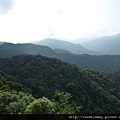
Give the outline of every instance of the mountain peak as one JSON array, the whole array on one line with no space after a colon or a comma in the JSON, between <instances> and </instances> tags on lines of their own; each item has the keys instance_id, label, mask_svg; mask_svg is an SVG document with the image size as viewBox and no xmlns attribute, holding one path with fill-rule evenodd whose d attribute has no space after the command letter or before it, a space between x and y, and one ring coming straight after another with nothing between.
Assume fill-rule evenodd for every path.
<instances>
[{"instance_id":1,"label":"mountain peak","mask_svg":"<svg viewBox=\"0 0 120 120\"><path fill-rule=\"evenodd\" d=\"M51 47L53 49L61 49L66 50L72 53L77 54L99 54L99 53L91 51L85 48L79 44L74 44L70 42L66 41L59 40L55 39L48 38L44 39L40 41L35 42L35 44L43 45Z\"/></svg>"}]
</instances>

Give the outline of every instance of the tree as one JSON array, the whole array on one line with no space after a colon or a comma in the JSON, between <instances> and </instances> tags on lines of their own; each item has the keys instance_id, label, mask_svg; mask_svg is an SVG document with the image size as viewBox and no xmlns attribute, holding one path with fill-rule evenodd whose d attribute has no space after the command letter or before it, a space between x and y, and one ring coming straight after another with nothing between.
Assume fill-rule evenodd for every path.
<instances>
[{"instance_id":1,"label":"tree","mask_svg":"<svg viewBox=\"0 0 120 120\"><path fill-rule=\"evenodd\" d=\"M25 115L26 114L53 114L55 111L55 107L54 102L51 101L47 98L43 97L42 99L40 98L35 100L26 107Z\"/></svg>"},{"instance_id":2,"label":"tree","mask_svg":"<svg viewBox=\"0 0 120 120\"><path fill-rule=\"evenodd\" d=\"M0 90L0 114L24 114L27 104L28 105L34 100L36 99L31 95L20 92L19 93L15 91L8 91Z\"/></svg>"},{"instance_id":3,"label":"tree","mask_svg":"<svg viewBox=\"0 0 120 120\"><path fill-rule=\"evenodd\" d=\"M49 100L48 98L43 97L42 99L40 98L35 100L26 107L25 115L26 114L79 114L80 112L80 110L81 106L76 106L76 104L74 103L70 104L69 101L69 100L72 96L68 93L59 91L56 90L54 93L53 100Z\"/></svg>"},{"instance_id":4,"label":"tree","mask_svg":"<svg viewBox=\"0 0 120 120\"><path fill-rule=\"evenodd\" d=\"M74 103L70 104L69 99L72 97L71 94L65 92L61 92L57 90L54 92L53 100L55 103L55 107L56 105L55 109L56 107L55 112L57 114L79 114L80 112L80 110L81 106L76 106L76 104Z\"/></svg>"}]
</instances>

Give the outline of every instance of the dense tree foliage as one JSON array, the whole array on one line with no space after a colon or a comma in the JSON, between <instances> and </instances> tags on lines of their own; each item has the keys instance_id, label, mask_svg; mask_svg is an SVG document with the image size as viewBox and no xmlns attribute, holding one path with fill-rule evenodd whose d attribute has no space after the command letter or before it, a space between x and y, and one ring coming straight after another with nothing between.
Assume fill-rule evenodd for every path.
<instances>
[{"instance_id":1,"label":"dense tree foliage","mask_svg":"<svg viewBox=\"0 0 120 120\"><path fill-rule=\"evenodd\" d=\"M69 114L71 113L76 114L80 113L80 109L81 107L69 103L68 99L69 99L68 95L71 96L70 94L58 91L56 91L54 95L53 100L49 100L49 99L44 97L42 98L37 99L35 98L31 95L22 91L22 85L18 83L10 81L6 81L3 77L0 80L0 114ZM60 104L55 98L58 94L60 97L59 102L60 100ZM11 85L16 86L11 88ZM59 108L56 110L57 106ZM60 96L63 95L64 95L64 97ZM17 88L19 89L16 89Z\"/></svg>"},{"instance_id":2,"label":"dense tree foliage","mask_svg":"<svg viewBox=\"0 0 120 120\"><path fill-rule=\"evenodd\" d=\"M80 112L79 112L81 108L81 106L76 106L76 104L74 103L70 104L69 101L70 98L72 97L71 94L65 92L55 91L54 93L53 100L55 104L56 108L55 106L55 113L58 114L80 114Z\"/></svg>"},{"instance_id":3,"label":"dense tree foliage","mask_svg":"<svg viewBox=\"0 0 120 120\"><path fill-rule=\"evenodd\" d=\"M0 60L0 71L1 69L0 75L4 75L7 81L12 81L16 82L16 81L23 85L23 86L26 90L23 89L23 91L30 92L37 100L32 102L26 107L31 109L31 111L34 110L34 105L35 107L37 103L40 103L43 101L47 104L52 106L53 101L57 106L59 102L58 113L65 113L71 109L77 112L79 107L77 109L77 106L82 106L81 111L81 113L92 114L98 113L98 114L102 113L115 114L119 114L120 112L120 93L119 80L120 72L112 74L105 73L101 71L91 70L87 70L79 68L77 66L66 63L59 60L46 57L39 55L34 56L32 55L19 55L11 58L7 58L2 60ZM73 96L72 97L69 101L70 96L69 94L65 94L65 92L69 93ZM54 90L58 90L57 95L54 95ZM66 104L66 106L62 105L61 106L61 101ZM29 113L27 109L25 113ZM51 110L54 111L58 111L54 109L53 109ZM68 101L70 102L69 106L67 101ZM59 93L59 90L63 92ZM72 111L68 112L72 114ZM19 87L18 92L20 88L20 84ZM43 95L44 97L46 99L43 99ZM62 101L61 99L62 96ZM40 104L39 105L40 108Z\"/></svg>"},{"instance_id":4,"label":"dense tree foliage","mask_svg":"<svg viewBox=\"0 0 120 120\"><path fill-rule=\"evenodd\" d=\"M0 114L24 114L25 110L26 110L26 106L31 103L31 102L35 100L35 99L32 95L25 93L23 93L21 87L21 86L23 86L18 83L10 81L8 82L3 78L1 78L0 81L0 104L1 102L0 107ZM14 87L11 87L12 86Z\"/></svg>"},{"instance_id":5,"label":"dense tree foliage","mask_svg":"<svg viewBox=\"0 0 120 120\"><path fill-rule=\"evenodd\" d=\"M42 98L33 101L32 103L28 105L26 110L25 113L26 114L51 114L55 113L55 107L54 102L53 102L48 99L44 97L41 99Z\"/></svg>"}]
</instances>

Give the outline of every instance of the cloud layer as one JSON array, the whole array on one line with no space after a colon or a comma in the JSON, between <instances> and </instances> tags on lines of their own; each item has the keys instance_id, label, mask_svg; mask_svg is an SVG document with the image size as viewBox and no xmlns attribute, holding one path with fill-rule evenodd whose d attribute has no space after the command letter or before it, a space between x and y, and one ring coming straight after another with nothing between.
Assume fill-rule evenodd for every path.
<instances>
[{"instance_id":1,"label":"cloud layer","mask_svg":"<svg viewBox=\"0 0 120 120\"><path fill-rule=\"evenodd\" d=\"M109 35L116 34L120 32L120 13L119 15L120 7L120 0L13 0L0 0L0 12L1 10L0 19L0 41L19 42L28 42L34 40L40 40L48 37L62 39L66 39L73 40L85 37L100 37L105 35ZM13 7L14 4L14 9Z\"/></svg>"},{"instance_id":2,"label":"cloud layer","mask_svg":"<svg viewBox=\"0 0 120 120\"><path fill-rule=\"evenodd\" d=\"M0 0L0 14L3 14L8 12L13 6L13 0Z\"/></svg>"}]
</instances>

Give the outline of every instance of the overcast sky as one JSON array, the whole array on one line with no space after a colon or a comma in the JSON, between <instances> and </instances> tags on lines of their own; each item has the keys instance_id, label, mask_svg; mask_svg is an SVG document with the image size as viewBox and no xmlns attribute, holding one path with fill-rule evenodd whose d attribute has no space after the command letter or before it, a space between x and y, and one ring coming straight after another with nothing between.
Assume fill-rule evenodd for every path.
<instances>
[{"instance_id":1,"label":"overcast sky","mask_svg":"<svg viewBox=\"0 0 120 120\"><path fill-rule=\"evenodd\" d=\"M37 40L39 40L50 37L48 38L68 39L73 40L84 37L98 37L106 35L110 35L120 33L120 0L0 0L0 41L4 41L17 43L20 42L27 42Z\"/></svg>"}]
</instances>

